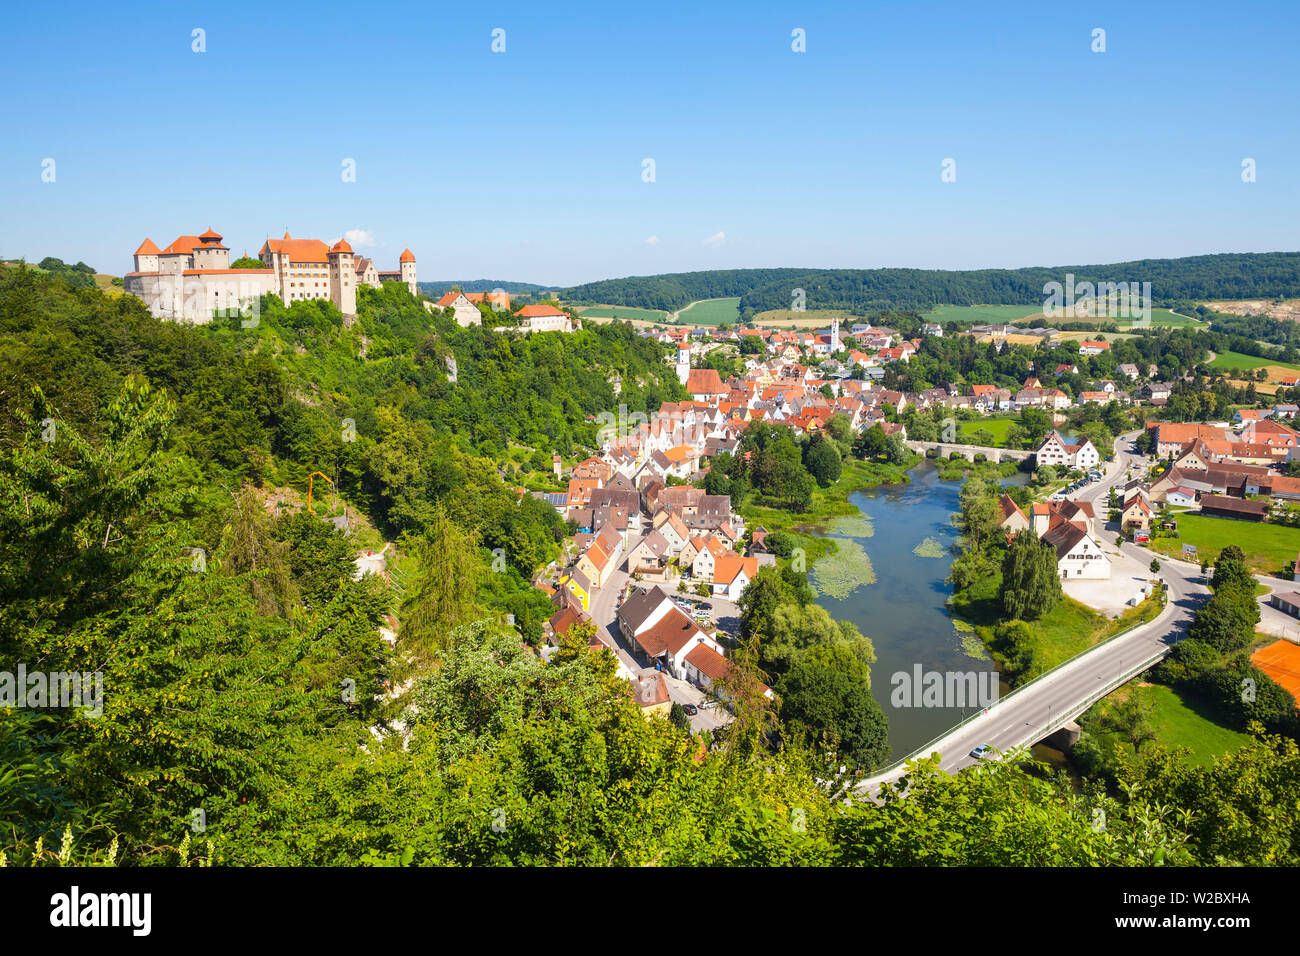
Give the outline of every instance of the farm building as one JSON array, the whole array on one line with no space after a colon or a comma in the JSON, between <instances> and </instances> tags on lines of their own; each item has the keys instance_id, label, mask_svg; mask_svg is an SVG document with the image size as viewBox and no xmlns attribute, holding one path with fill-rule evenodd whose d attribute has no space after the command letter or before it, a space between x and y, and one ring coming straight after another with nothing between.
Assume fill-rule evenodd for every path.
<instances>
[{"instance_id":1,"label":"farm building","mask_svg":"<svg viewBox=\"0 0 1300 956\"><path fill-rule=\"evenodd\" d=\"M1243 520L1260 521L1264 519L1267 510L1265 504L1261 502L1210 494L1201 496L1201 512L1205 515Z\"/></svg>"}]
</instances>

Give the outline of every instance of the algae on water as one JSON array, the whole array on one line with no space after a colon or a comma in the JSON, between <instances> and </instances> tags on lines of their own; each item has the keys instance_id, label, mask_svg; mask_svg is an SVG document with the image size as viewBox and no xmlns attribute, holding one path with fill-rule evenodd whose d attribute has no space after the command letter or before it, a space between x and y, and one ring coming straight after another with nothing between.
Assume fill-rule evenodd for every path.
<instances>
[{"instance_id":1,"label":"algae on water","mask_svg":"<svg viewBox=\"0 0 1300 956\"><path fill-rule=\"evenodd\" d=\"M836 550L817 561L812 570L811 583L819 594L842 600L846 598L860 586L874 583L876 579L870 560L861 544L852 538L836 537L830 539L836 546Z\"/></svg>"},{"instance_id":2,"label":"algae on water","mask_svg":"<svg viewBox=\"0 0 1300 956\"><path fill-rule=\"evenodd\" d=\"M955 631L959 640L960 648L963 654L976 660L991 660L986 645L970 623L959 618L954 618L953 622Z\"/></svg>"},{"instance_id":3,"label":"algae on water","mask_svg":"<svg viewBox=\"0 0 1300 956\"><path fill-rule=\"evenodd\" d=\"M874 526L870 517L864 514L842 516L836 519L829 530L829 534L840 537L855 538L871 538L874 534Z\"/></svg>"},{"instance_id":4,"label":"algae on water","mask_svg":"<svg viewBox=\"0 0 1300 956\"><path fill-rule=\"evenodd\" d=\"M947 552L942 543L933 537L928 536L913 549L913 553L921 557L930 558L940 558L945 556Z\"/></svg>"}]
</instances>

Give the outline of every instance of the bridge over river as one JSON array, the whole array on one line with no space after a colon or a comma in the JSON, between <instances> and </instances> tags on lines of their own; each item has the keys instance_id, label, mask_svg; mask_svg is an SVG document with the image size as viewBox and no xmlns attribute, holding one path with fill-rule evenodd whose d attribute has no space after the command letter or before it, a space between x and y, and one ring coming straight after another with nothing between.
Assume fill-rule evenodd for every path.
<instances>
[{"instance_id":1,"label":"bridge over river","mask_svg":"<svg viewBox=\"0 0 1300 956\"><path fill-rule=\"evenodd\" d=\"M958 453L968 460L974 462L978 454L990 461L999 462L1004 459L1022 461L1033 457L1034 452L1030 451L941 442L913 441L909 440L904 443L911 451L923 454L930 450L938 450L940 457L949 457L954 453Z\"/></svg>"}]
</instances>

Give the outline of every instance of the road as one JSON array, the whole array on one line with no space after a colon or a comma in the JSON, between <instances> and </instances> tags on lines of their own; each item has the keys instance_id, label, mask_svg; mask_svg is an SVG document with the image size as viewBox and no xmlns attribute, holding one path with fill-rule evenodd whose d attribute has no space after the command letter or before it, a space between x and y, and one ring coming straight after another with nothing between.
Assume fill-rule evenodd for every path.
<instances>
[{"instance_id":1,"label":"road","mask_svg":"<svg viewBox=\"0 0 1300 956\"><path fill-rule=\"evenodd\" d=\"M1209 595L1197 566L1181 561L1167 561L1160 572L1167 586L1168 603L1159 616L1149 623L1091 649L1019 689L926 748L941 755L941 769L951 773L977 763L968 753L979 745L988 745L1000 751L1034 744L1086 711L1096 700L1164 657L1170 647L1185 636L1191 617ZM1132 449L1136 431L1117 439L1115 461L1108 464L1105 477L1080 493L1077 498L1104 502L1110 487L1126 482L1129 466L1144 460ZM858 785L859 792L875 795L882 783L896 781L904 772L900 766L879 773ZM1149 564L1151 552L1127 543L1121 549L1130 556ZM1097 521L1105 523L1106 511L1103 505Z\"/></svg>"}]
</instances>

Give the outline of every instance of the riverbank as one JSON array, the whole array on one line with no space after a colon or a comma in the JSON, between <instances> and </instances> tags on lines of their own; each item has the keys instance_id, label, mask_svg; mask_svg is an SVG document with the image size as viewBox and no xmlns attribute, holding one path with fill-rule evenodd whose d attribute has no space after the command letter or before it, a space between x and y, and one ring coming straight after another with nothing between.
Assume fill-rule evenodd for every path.
<instances>
[{"instance_id":1,"label":"riverbank","mask_svg":"<svg viewBox=\"0 0 1300 956\"><path fill-rule=\"evenodd\" d=\"M1013 687L1023 683L1129 628L1154 619L1162 607L1159 597L1153 596L1115 618L1108 618L1069 596L1064 596L1054 609L1037 620L1023 622L1029 637L1028 648L1033 665L1021 674L1007 676ZM1011 622L1004 618L1000 597L1002 574L999 568L964 590L955 593L949 603L953 613L970 624L990 652L995 645L997 627Z\"/></svg>"}]
</instances>

